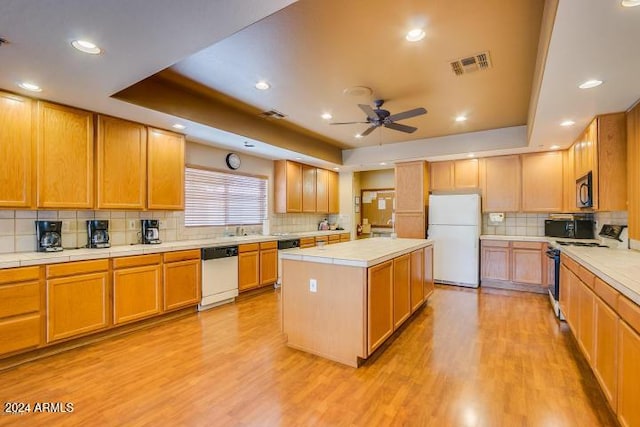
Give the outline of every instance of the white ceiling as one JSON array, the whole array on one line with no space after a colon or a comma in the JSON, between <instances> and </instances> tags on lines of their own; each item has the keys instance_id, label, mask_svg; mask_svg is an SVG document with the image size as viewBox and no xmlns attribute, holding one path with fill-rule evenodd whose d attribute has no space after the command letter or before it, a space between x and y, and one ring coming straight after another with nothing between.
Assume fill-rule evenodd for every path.
<instances>
[{"instance_id":1,"label":"white ceiling","mask_svg":"<svg viewBox=\"0 0 640 427\"><path fill-rule=\"evenodd\" d=\"M0 36L10 41L0 48L0 88L33 97L15 85L18 81L29 80L42 86L44 91L34 96L166 128L176 121L186 122L189 139L240 150L246 138L113 99L110 95L174 64L185 63L242 37L243 31L255 31L261 27L247 27L292 4L294 0L185 0L181 1L157 0L144 2L84 0L80 1L0 0ZM362 169L380 162L412 158L432 159L465 156L470 150L479 154L544 149L555 143L567 147L595 114L625 110L640 96L640 56L636 54L640 31L640 7L623 9L617 0L560 0L533 122L527 139L526 127L519 126L434 138L425 137L400 141L395 144L354 148L344 153L344 162L347 167ZM421 105L431 110L426 120L438 117L427 99L403 103L391 93L379 93L390 98L387 106L393 112ZM72 49L69 42L76 38L92 39L105 49L100 56L87 56ZM264 142L254 141L258 145L249 152L271 158L294 157L296 153L274 148ZM248 76L238 73L239 80L234 83L233 76L224 75L224 84L233 93L259 73ZM577 90L577 84L589 78L600 78L606 82L601 87L587 91ZM317 121L317 111L295 103L286 105L286 113L300 111ZM374 26L361 29L352 36L366 46L368 33L377 31ZM352 112L335 118L346 121L359 118L359 111L354 107ZM568 118L576 120L573 128L560 128L559 122ZM307 63L293 63L296 73L304 74ZM250 65L259 68L261 56L254 56ZM489 22L478 22L478 34L485 27L493 25ZM325 2L318 0L303 0L321 8ZM393 66L384 63L386 74L393 73ZM295 101L297 90L292 90L289 102ZM278 108L267 102L257 107ZM326 73L329 82L332 75L330 67ZM294 33L277 37L297 37ZM461 50L460 55L475 53ZM449 7L450 2L442 2L443 7ZM355 80L353 84L370 84ZM358 21L355 13L350 19ZM302 158L311 163L314 159Z\"/></svg>"}]
</instances>

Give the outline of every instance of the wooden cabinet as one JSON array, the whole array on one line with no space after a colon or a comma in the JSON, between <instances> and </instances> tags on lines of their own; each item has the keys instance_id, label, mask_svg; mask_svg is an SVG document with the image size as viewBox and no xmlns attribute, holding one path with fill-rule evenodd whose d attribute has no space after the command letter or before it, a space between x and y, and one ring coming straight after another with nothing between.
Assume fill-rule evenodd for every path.
<instances>
[{"instance_id":1,"label":"wooden cabinet","mask_svg":"<svg viewBox=\"0 0 640 427\"><path fill-rule=\"evenodd\" d=\"M427 300L430 295L434 292L435 288L434 276L433 267L433 246L428 246L424 248L424 300Z\"/></svg>"},{"instance_id":2,"label":"wooden cabinet","mask_svg":"<svg viewBox=\"0 0 640 427\"><path fill-rule=\"evenodd\" d=\"M522 155L522 211L527 212L560 212L563 208L563 186L558 184L563 183L563 154L559 151L549 152L526 154Z\"/></svg>"},{"instance_id":3,"label":"wooden cabinet","mask_svg":"<svg viewBox=\"0 0 640 427\"><path fill-rule=\"evenodd\" d=\"M317 174L317 168L306 165L302 165L302 212L309 212L313 213L316 212L316 208L317 202L316 198Z\"/></svg>"},{"instance_id":4,"label":"wooden cabinet","mask_svg":"<svg viewBox=\"0 0 640 427\"><path fill-rule=\"evenodd\" d=\"M594 170L597 166L594 162L597 161L597 155L594 154L597 144L597 121L595 118L578 138L572 147L574 155L574 180L583 176L587 173Z\"/></svg>"},{"instance_id":5,"label":"wooden cabinet","mask_svg":"<svg viewBox=\"0 0 640 427\"><path fill-rule=\"evenodd\" d=\"M424 301L425 281L424 274L425 264L424 249L414 251L410 253L410 295L411 313L415 312L420 307Z\"/></svg>"},{"instance_id":6,"label":"wooden cabinet","mask_svg":"<svg viewBox=\"0 0 640 427\"><path fill-rule=\"evenodd\" d=\"M479 183L478 176L478 159L465 159L463 160L447 161L430 163L430 189L433 191L447 191L464 189L477 188Z\"/></svg>"},{"instance_id":7,"label":"wooden cabinet","mask_svg":"<svg viewBox=\"0 0 640 427\"><path fill-rule=\"evenodd\" d=\"M109 326L108 307L109 260L98 260L96 261L84 261L50 265L46 267L47 307L47 343L68 338L107 328Z\"/></svg>"},{"instance_id":8,"label":"wooden cabinet","mask_svg":"<svg viewBox=\"0 0 640 427\"><path fill-rule=\"evenodd\" d=\"M170 252L163 254L163 310L168 311L198 304L201 298L201 271L200 250L190 250Z\"/></svg>"},{"instance_id":9,"label":"wooden cabinet","mask_svg":"<svg viewBox=\"0 0 640 427\"><path fill-rule=\"evenodd\" d=\"M369 268L367 272L368 281L367 286L367 354L371 355L375 349L379 347L394 331L393 300L393 261L390 260Z\"/></svg>"},{"instance_id":10,"label":"wooden cabinet","mask_svg":"<svg viewBox=\"0 0 640 427\"><path fill-rule=\"evenodd\" d=\"M577 328L578 336L578 342L588 362L593 363L594 359L595 313L595 296L591 289L583 282L578 279L577 285L573 288L578 292L578 324Z\"/></svg>"},{"instance_id":11,"label":"wooden cabinet","mask_svg":"<svg viewBox=\"0 0 640 427\"><path fill-rule=\"evenodd\" d=\"M161 255L145 255L113 258L113 324L117 325L157 315L161 312L162 302L162 296L161 292L162 278Z\"/></svg>"},{"instance_id":12,"label":"wooden cabinet","mask_svg":"<svg viewBox=\"0 0 640 427\"><path fill-rule=\"evenodd\" d=\"M510 245L508 241L501 241L483 240L481 243L481 274L482 280L499 280L506 281L510 280L509 267L511 263L510 260Z\"/></svg>"},{"instance_id":13,"label":"wooden cabinet","mask_svg":"<svg viewBox=\"0 0 640 427\"><path fill-rule=\"evenodd\" d=\"M411 254L406 254L393 259L393 308L394 330L398 328L411 314L411 271L410 266Z\"/></svg>"},{"instance_id":14,"label":"wooden cabinet","mask_svg":"<svg viewBox=\"0 0 640 427\"><path fill-rule=\"evenodd\" d=\"M569 309L569 301L571 297L571 289L570 282L572 273L566 265L563 262L560 266L559 301L559 304L563 314L567 322L570 316Z\"/></svg>"},{"instance_id":15,"label":"wooden cabinet","mask_svg":"<svg viewBox=\"0 0 640 427\"><path fill-rule=\"evenodd\" d=\"M395 231L398 237L405 238L413 238L422 239L426 238L427 228L425 213L395 213Z\"/></svg>"},{"instance_id":16,"label":"wooden cabinet","mask_svg":"<svg viewBox=\"0 0 640 427\"><path fill-rule=\"evenodd\" d=\"M185 139L183 135L158 129L148 128L147 158L147 209L184 210L184 183L185 161Z\"/></svg>"},{"instance_id":17,"label":"wooden cabinet","mask_svg":"<svg viewBox=\"0 0 640 427\"><path fill-rule=\"evenodd\" d=\"M328 213L339 213L339 173L332 171L327 171L328 175Z\"/></svg>"},{"instance_id":18,"label":"wooden cabinet","mask_svg":"<svg viewBox=\"0 0 640 427\"><path fill-rule=\"evenodd\" d=\"M396 204L396 213L419 213L424 214L428 201L429 177L426 161L418 161L412 162L396 163L395 168Z\"/></svg>"},{"instance_id":19,"label":"wooden cabinet","mask_svg":"<svg viewBox=\"0 0 640 427\"><path fill-rule=\"evenodd\" d=\"M316 211L324 213L329 211L329 171L327 170L317 168L316 171Z\"/></svg>"},{"instance_id":20,"label":"wooden cabinet","mask_svg":"<svg viewBox=\"0 0 640 427\"><path fill-rule=\"evenodd\" d=\"M351 240L351 236L350 233L342 233L338 236L340 237L340 242L347 242Z\"/></svg>"},{"instance_id":21,"label":"wooden cabinet","mask_svg":"<svg viewBox=\"0 0 640 427\"><path fill-rule=\"evenodd\" d=\"M541 293L546 293L547 269L546 244L540 242L493 240L481 240L481 284L485 286L530 291Z\"/></svg>"},{"instance_id":22,"label":"wooden cabinet","mask_svg":"<svg viewBox=\"0 0 640 427\"><path fill-rule=\"evenodd\" d=\"M328 243L328 235L323 235L325 236L316 236L315 239L315 245L329 244Z\"/></svg>"},{"instance_id":23,"label":"wooden cabinet","mask_svg":"<svg viewBox=\"0 0 640 427\"><path fill-rule=\"evenodd\" d=\"M239 245L238 266L238 271L239 291L244 291L275 283L277 280L278 258L277 253L277 241L246 244Z\"/></svg>"},{"instance_id":24,"label":"wooden cabinet","mask_svg":"<svg viewBox=\"0 0 640 427\"><path fill-rule=\"evenodd\" d=\"M289 213L302 212L302 187L303 183L302 174L302 165L298 163L286 160L274 161L274 172L275 212L280 213Z\"/></svg>"},{"instance_id":25,"label":"wooden cabinet","mask_svg":"<svg viewBox=\"0 0 640 427\"><path fill-rule=\"evenodd\" d=\"M313 237L302 237L304 238L300 238L300 248L305 248L314 247L316 244L315 238Z\"/></svg>"},{"instance_id":26,"label":"wooden cabinet","mask_svg":"<svg viewBox=\"0 0 640 427\"><path fill-rule=\"evenodd\" d=\"M521 174L520 157L517 155L503 156L486 158L481 160L479 173L483 199L482 208L482 212L516 212L520 210L521 180Z\"/></svg>"},{"instance_id":27,"label":"wooden cabinet","mask_svg":"<svg viewBox=\"0 0 640 427\"><path fill-rule=\"evenodd\" d=\"M270 242L264 242L260 243L260 285L262 286L274 284L277 280L278 272L278 264L277 243L275 240Z\"/></svg>"},{"instance_id":28,"label":"wooden cabinet","mask_svg":"<svg viewBox=\"0 0 640 427\"><path fill-rule=\"evenodd\" d=\"M628 176L627 180L628 188L628 231L630 239L640 240L640 141L640 103L627 113L627 170Z\"/></svg>"},{"instance_id":29,"label":"wooden cabinet","mask_svg":"<svg viewBox=\"0 0 640 427\"><path fill-rule=\"evenodd\" d=\"M333 234L328 236L328 244L333 244L340 243L340 235L336 234Z\"/></svg>"},{"instance_id":30,"label":"wooden cabinet","mask_svg":"<svg viewBox=\"0 0 640 427\"><path fill-rule=\"evenodd\" d=\"M33 105L31 99L0 91L0 157L2 164L0 171L0 208L32 208L33 202L35 171L34 172L35 148L33 133Z\"/></svg>"},{"instance_id":31,"label":"wooden cabinet","mask_svg":"<svg viewBox=\"0 0 640 427\"><path fill-rule=\"evenodd\" d=\"M618 399L617 410L618 418L622 426L629 427L640 425L640 406L638 403L640 400L640 365L639 361L640 349L640 334L625 322L620 322L618 340L619 340L618 355Z\"/></svg>"},{"instance_id":32,"label":"wooden cabinet","mask_svg":"<svg viewBox=\"0 0 640 427\"><path fill-rule=\"evenodd\" d=\"M64 208L87 209L93 208L94 171L93 166L94 157L93 144L93 113L41 101L37 102L37 208Z\"/></svg>"},{"instance_id":33,"label":"wooden cabinet","mask_svg":"<svg viewBox=\"0 0 640 427\"><path fill-rule=\"evenodd\" d=\"M617 404L617 376L618 332L618 317L615 311L611 308L601 298L595 298L595 349L593 365L595 375L598 380L607 399L612 408L616 408ZM604 282L601 286L608 287Z\"/></svg>"},{"instance_id":34,"label":"wooden cabinet","mask_svg":"<svg viewBox=\"0 0 640 427\"><path fill-rule=\"evenodd\" d=\"M42 316L40 272L39 267L24 267L0 270L0 355L24 350L37 347L42 343Z\"/></svg>"},{"instance_id":35,"label":"wooden cabinet","mask_svg":"<svg viewBox=\"0 0 640 427\"><path fill-rule=\"evenodd\" d=\"M515 282L537 285L543 285L546 269L546 257L543 251L544 244L537 242L511 242L511 266L512 270L511 275L511 280Z\"/></svg>"},{"instance_id":36,"label":"wooden cabinet","mask_svg":"<svg viewBox=\"0 0 640 427\"><path fill-rule=\"evenodd\" d=\"M106 116L98 116L97 127L96 156L96 189L97 199L96 208L101 209L144 209L146 205L147 168L147 131L144 125Z\"/></svg>"}]
</instances>

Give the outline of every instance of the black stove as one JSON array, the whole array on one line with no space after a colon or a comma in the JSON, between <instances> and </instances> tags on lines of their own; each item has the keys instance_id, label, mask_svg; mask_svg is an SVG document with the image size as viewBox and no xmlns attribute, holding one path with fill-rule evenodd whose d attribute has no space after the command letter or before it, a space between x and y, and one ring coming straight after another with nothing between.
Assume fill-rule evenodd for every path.
<instances>
[{"instance_id":1,"label":"black stove","mask_svg":"<svg viewBox=\"0 0 640 427\"><path fill-rule=\"evenodd\" d=\"M587 242L565 241L556 241L557 244L563 246L570 246L591 247L606 247L608 246L595 242Z\"/></svg>"}]
</instances>

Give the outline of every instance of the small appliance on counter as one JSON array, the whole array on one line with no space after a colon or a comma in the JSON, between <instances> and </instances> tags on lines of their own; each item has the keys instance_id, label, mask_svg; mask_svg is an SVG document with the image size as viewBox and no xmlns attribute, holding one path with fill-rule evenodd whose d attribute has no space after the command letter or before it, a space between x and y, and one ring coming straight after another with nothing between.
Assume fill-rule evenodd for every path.
<instances>
[{"instance_id":1,"label":"small appliance on counter","mask_svg":"<svg viewBox=\"0 0 640 427\"><path fill-rule=\"evenodd\" d=\"M109 220L87 220L87 233L88 241L87 248L110 248L108 229L109 225Z\"/></svg>"},{"instance_id":2,"label":"small appliance on counter","mask_svg":"<svg viewBox=\"0 0 640 427\"><path fill-rule=\"evenodd\" d=\"M599 231L599 236L604 238L602 242L608 247L612 248L621 249L628 249L628 236L627 225L618 225L604 224L600 232Z\"/></svg>"},{"instance_id":3,"label":"small appliance on counter","mask_svg":"<svg viewBox=\"0 0 640 427\"><path fill-rule=\"evenodd\" d=\"M62 245L61 233L62 225L62 221L35 221L37 244L37 252L55 252L63 250Z\"/></svg>"},{"instance_id":4,"label":"small appliance on counter","mask_svg":"<svg viewBox=\"0 0 640 427\"><path fill-rule=\"evenodd\" d=\"M329 230L330 226L328 221L325 217L318 225L318 230Z\"/></svg>"},{"instance_id":5,"label":"small appliance on counter","mask_svg":"<svg viewBox=\"0 0 640 427\"><path fill-rule=\"evenodd\" d=\"M141 222L142 231L141 232L142 240L142 244L158 244L162 243L159 237L159 220L149 219L142 219Z\"/></svg>"}]
</instances>

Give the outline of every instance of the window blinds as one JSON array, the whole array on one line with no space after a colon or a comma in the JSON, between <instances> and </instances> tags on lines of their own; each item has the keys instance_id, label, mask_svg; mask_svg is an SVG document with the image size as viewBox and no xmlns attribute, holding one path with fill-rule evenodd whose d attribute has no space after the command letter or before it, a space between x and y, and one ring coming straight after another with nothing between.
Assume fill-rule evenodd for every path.
<instances>
[{"instance_id":1,"label":"window blinds","mask_svg":"<svg viewBox=\"0 0 640 427\"><path fill-rule=\"evenodd\" d=\"M185 226L206 226L249 225L260 224L266 219L267 201L267 180L263 178L191 168L185 168Z\"/></svg>"}]
</instances>

